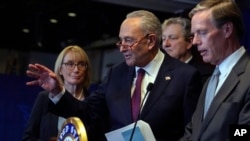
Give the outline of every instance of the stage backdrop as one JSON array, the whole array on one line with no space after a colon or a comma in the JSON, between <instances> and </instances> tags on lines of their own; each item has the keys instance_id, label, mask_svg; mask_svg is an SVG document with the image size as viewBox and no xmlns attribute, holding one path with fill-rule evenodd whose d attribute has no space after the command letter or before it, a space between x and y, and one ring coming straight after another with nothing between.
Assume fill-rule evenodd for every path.
<instances>
[{"instance_id":1,"label":"stage backdrop","mask_svg":"<svg viewBox=\"0 0 250 141\"><path fill-rule=\"evenodd\" d=\"M35 99L39 91L43 90L42 89L38 87L33 86L29 87L24 84L30 79L24 76L8 75L6 75L0 74L0 91L1 89L0 96L0 138L1 140L10 141L20 141L27 121L32 107Z\"/></svg>"}]
</instances>

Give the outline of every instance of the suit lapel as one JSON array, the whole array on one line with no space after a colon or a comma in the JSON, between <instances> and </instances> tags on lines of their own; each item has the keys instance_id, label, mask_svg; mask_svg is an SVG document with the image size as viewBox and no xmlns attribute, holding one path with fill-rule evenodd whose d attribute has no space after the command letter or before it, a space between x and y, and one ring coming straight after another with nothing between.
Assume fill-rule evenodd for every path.
<instances>
[{"instance_id":1,"label":"suit lapel","mask_svg":"<svg viewBox=\"0 0 250 141\"><path fill-rule=\"evenodd\" d=\"M206 129L208 125L211 121L217 111L220 107L223 102L231 93L234 88L236 87L240 80L239 79L239 75L244 72L246 64L247 64L248 60L246 53L245 53L235 66L234 66L232 70L226 79L224 83L218 92L211 104L211 106L207 114L207 115L204 120L202 125L203 125L201 129L201 134ZM203 112L201 112L202 117L203 116Z\"/></svg>"},{"instance_id":2,"label":"suit lapel","mask_svg":"<svg viewBox=\"0 0 250 141\"><path fill-rule=\"evenodd\" d=\"M124 87L124 91L121 91L121 93L126 100L122 100L120 101L124 103L121 103L121 109L125 110L124 111L123 113L127 115L124 116L129 118L125 118L129 121L127 122L131 122L132 118L132 110L131 112L132 107L130 106L132 106L131 99L131 86L133 82L133 80L135 76L135 71L134 67L129 67L128 74L126 77L126 78L120 80L126 80L124 81L123 81Z\"/></svg>"},{"instance_id":3,"label":"suit lapel","mask_svg":"<svg viewBox=\"0 0 250 141\"><path fill-rule=\"evenodd\" d=\"M173 77L174 77L172 73L173 67L173 61L169 61L172 59L165 55L163 63L164 64L166 65L161 65L160 69L154 83L153 89L151 91L144 106L141 114L141 118L145 117L149 112L152 106L156 103L165 89L163 88L167 86Z\"/></svg>"},{"instance_id":4,"label":"suit lapel","mask_svg":"<svg viewBox=\"0 0 250 141\"><path fill-rule=\"evenodd\" d=\"M205 129L206 126L210 123L212 119L215 115L217 111L220 107L223 102L231 93L231 92L235 86L236 87L239 82L239 79L237 75L233 72L231 72L229 76L227 78L225 82L222 86L218 93L215 97L211 104L211 107L210 107L206 117L205 118L203 122L203 126L201 130L206 130ZM203 110L202 114L204 112ZM200 131L202 132L204 131ZM202 115L203 117L203 114Z\"/></svg>"},{"instance_id":5,"label":"suit lapel","mask_svg":"<svg viewBox=\"0 0 250 141\"><path fill-rule=\"evenodd\" d=\"M195 133L193 134L198 134L198 136L201 131L202 130L200 130L202 126L201 126L203 121L204 107L205 99L206 91L210 77L206 83L204 84L204 88L202 90L197 106L195 113L196 112L195 114L194 112L195 123L193 123L193 127L194 126L198 129L194 131Z\"/></svg>"}]
</instances>

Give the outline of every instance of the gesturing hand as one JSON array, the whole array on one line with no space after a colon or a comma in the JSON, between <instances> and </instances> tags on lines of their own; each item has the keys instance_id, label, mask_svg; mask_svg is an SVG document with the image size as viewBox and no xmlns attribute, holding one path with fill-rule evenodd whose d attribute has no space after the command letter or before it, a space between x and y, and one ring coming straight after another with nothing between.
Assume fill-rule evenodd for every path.
<instances>
[{"instance_id":1,"label":"gesturing hand","mask_svg":"<svg viewBox=\"0 0 250 141\"><path fill-rule=\"evenodd\" d=\"M30 64L28 65L29 69L26 72L26 74L30 77L34 78L37 80L30 81L25 84L28 85L38 85L42 87L44 89L51 92L51 93L55 95L61 92L63 88L63 84L59 80L54 72L48 68L40 64Z\"/></svg>"}]
</instances>

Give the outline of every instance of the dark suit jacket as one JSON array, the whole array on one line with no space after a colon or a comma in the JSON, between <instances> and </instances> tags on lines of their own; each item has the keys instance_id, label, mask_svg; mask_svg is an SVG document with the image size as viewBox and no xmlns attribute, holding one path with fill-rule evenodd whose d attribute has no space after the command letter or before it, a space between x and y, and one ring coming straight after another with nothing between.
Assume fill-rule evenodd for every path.
<instances>
[{"instance_id":1,"label":"dark suit jacket","mask_svg":"<svg viewBox=\"0 0 250 141\"><path fill-rule=\"evenodd\" d=\"M194 55L193 58L187 63L190 65L196 68L201 74L202 80L202 84L204 85L207 79L212 75L214 68L214 66L206 63L202 62L202 60L198 60L198 58L194 58L196 57Z\"/></svg>"},{"instance_id":2,"label":"dark suit jacket","mask_svg":"<svg viewBox=\"0 0 250 141\"><path fill-rule=\"evenodd\" d=\"M158 141L169 141L176 140L183 136L185 124L190 120L196 106L199 95L201 91L201 78L199 72L194 68L173 58L166 54L163 62L160 68L152 90L151 91L141 113L141 119L149 124L155 136ZM77 116L81 118L85 124L89 124L99 117L102 117L105 113L109 113L111 125L110 123L110 131L123 127L129 124L133 123L131 112L131 87L135 73L135 68L127 66L125 62L117 65L110 69L110 71L104 81L99 85L98 89L82 102L80 103L74 100L72 96L66 92L60 101L55 106L51 101L50 110L56 113L67 117L72 116ZM171 79L167 81L166 77L170 77ZM69 103L73 103L70 106Z\"/></svg>"},{"instance_id":3,"label":"dark suit jacket","mask_svg":"<svg viewBox=\"0 0 250 141\"><path fill-rule=\"evenodd\" d=\"M22 140L25 141L49 141L52 137L54 138L58 136L58 116L48 111L49 99L48 94L49 96L49 92L45 91L43 91L39 93L33 106L31 114L27 123L26 128L23 134ZM86 90L84 90L87 97L89 94L87 90ZM97 131L101 132L100 129L100 128L98 128L99 130Z\"/></svg>"},{"instance_id":4,"label":"dark suit jacket","mask_svg":"<svg viewBox=\"0 0 250 141\"><path fill-rule=\"evenodd\" d=\"M245 54L238 62L234 67L215 97L213 101L205 119L203 121L203 111L204 107L206 90L208 83L208 81L205 85L203 89L195 112L190 123L186 128L185 135L182 140L187 141L225 141L229 139L229 128L231 124L250 124L250 68L249 55Z\"/></svg>"},{"instance_id":5,"label":"dark suit jacket","mask_svg":"<svg viewBox=\"0 0 250 141\"><path fill-rule=\"evenodd\" d=\"M49 93L45 91L39 93L34 104L31 114L22 138L23 141L49 141L49 138L53 137L57 137L58 131L57 125L58 123L58 116L48 111L48 106L49 100L48 95Z\"/></svg>"}]
</instances>

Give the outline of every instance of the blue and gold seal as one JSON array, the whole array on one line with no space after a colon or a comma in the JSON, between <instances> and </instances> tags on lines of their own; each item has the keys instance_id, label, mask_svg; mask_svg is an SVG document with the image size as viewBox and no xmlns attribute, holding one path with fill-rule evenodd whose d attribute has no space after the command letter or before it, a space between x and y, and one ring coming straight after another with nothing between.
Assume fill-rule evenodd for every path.
<instances>
[{"instance_id":1,"label":"blue and gold seal","mask_svg":"<svg viewBox=\"0 0 250 141\"><path fill-rule=\"evenodd\" d=\"M71 118L67 118L65 122L63 124L61 130L58 135L57 140L58 141L88 141L87 136L86 130L84 125L81 120L77 117L69 117Z\"/></svg>"}]
</instances>

